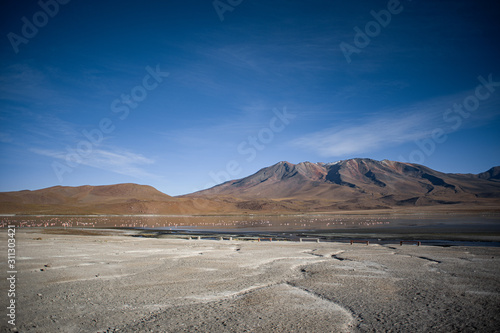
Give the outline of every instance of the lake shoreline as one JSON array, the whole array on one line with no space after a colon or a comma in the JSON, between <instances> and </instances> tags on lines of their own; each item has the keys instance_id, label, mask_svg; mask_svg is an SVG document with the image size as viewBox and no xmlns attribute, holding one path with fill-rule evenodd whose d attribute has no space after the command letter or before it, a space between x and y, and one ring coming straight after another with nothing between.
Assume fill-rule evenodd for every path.
<instances>
[{"instance_id":1,"label":"lake shoreline","mask_svg":"<svg viewBox=\"0 0 500 333\"><path fill-rule=\"evenodd\" d=\"M105 235L126 235L131 237L164 239L190 239L195 240L199 237L206 240L226 240L231 239L245 241L272 241L305 242L350 243L350 240L358 240L367 241L371 244L386 245L400 245L400 241L408 242L412 241L419 242L423 245L434 246L469 246L500 247L500 235L486 235L462 234L458 236L439 234L411 234L366 233L350 231L334 231L268 232L251 231L247 232L212 230L162 230L154 228L52 228L30 228L34 230L38 229L40 233L53 234L78 235L100 236Z\"/></svg>"}]
</instances>

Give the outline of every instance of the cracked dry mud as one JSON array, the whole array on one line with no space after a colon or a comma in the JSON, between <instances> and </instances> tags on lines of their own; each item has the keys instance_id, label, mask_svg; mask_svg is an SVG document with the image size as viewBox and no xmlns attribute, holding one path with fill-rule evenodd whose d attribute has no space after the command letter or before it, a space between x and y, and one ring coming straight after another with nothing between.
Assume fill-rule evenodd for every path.
<instances>
[{"instance_id":1,"label":"cracked dry mud","mask_svg":"<svg viewBox=\"0 0 500 333\"><path fill-rule=\"evenodd\" d=\"M19 229L17 235L17 327L13 328L2 319L2 331L37 332L346 332L399 331L403 332L500 331L500 249L481 247L382 246L361 244L227 241L135 238L118 231L96 236L46 234L41 230ZM6 233L1 233L2 253L6 253ZM0 287L8 290L3 278Z\"/></svg>"}]
</instances>

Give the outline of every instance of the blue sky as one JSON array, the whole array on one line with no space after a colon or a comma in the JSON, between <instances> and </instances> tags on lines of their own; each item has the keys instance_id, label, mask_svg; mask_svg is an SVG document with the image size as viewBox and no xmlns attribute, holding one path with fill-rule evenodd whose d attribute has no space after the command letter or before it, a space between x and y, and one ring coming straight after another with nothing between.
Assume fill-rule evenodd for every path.
<instances>
[{"instance_id":1,"label":"blue sky","mask_svg":"<svg viewBox=\"0 0 500 333\"><path fill-rule=\"evenodd\" d=\"M0 113L0 192L56 186L98 185L130 182L151 185L170 195L186 194L229 179L245 177L261 168L285 160L293 162L328 162L357 157L416 162L444 172L478 173L500 164L500 5L493 1L262 1L124 1L108 3L71 0L6 1L1 14Z\"/></svg>"}]
</instances>

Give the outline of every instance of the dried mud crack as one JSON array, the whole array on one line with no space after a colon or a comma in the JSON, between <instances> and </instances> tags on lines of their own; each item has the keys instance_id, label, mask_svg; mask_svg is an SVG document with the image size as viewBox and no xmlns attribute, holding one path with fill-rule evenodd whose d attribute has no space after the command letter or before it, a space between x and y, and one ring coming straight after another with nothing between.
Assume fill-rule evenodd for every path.
<instances>
[{"instance_id":1,"label":"dried mud crack","mask_svg":"<svg viewBox=\"0 0 500 333\"><path fill-rule=\"evenodd\" d=\"M74 234L42 234L39 229L19 230L17 237L18 250L17 327L11 327L2 322L1 332L208 332L329 332L408 331L417 332L440 331L497 331L500 324L497 314L500 310L500 249L479 247L394 247L375 245L358 247L340 243L261 242L140 238L106 232L100 235ZM0 282L0 287L7 291L6 278ZM6 246L6 234L2 233L1 245Z\"/></svg>"}]
</instances>

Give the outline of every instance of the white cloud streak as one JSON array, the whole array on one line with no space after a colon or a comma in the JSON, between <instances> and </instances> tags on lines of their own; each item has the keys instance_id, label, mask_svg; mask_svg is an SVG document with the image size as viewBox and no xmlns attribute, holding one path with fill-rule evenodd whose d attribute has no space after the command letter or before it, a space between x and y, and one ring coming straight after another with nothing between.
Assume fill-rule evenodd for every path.
<instances>
[{"instance_id":1,"label":"white cloud streak","mask_svg":"<svg viewBox=\"0 0 500 333\"><path fill-rule=\"evenodd\" d=\"M144 170L142 166L154 164L155 161L140 154L120 149L109 149L102 148L98 149L93 149L89 155L81 158L79 164L85 165L95 168L138 178L158 178L159 176L150 173ZM66 162L67 158L67 152L44 149L31 148L30 151L39 155L51 157Z\"/></svg>"},{"instance_id":2,"label":"white cloud streak","mask_svg":"<svg viewBox=\"0 0 500 333\"><path fill-rule=\"evenodd\" d=\"M499 116L500 98L496 96L482 102L476 113L467 118L462 118L459 123L455 121L447 121L444 116L446 111L453 108L454 103L462 103L467 96L473 96L474 90L463 93L438 98L397 110L381 112L361 123L336 126L302 136L292 141L292 145L300 148L312 150L324 157L334 157L372 152L373 151L431 137L434 130L441 130L445 133L449 133L466 128L480 126L492 119ZM459 116L454 113L455 120Z\"/></svg>"},{"instance_id":3,"label":"white cloud streak","mask_svg":"<svg viewBox=\"0 0 500 333\"><path fill-rule=\"evenodd\" d=\"M430 130L425 130L421 129L422 125L428 120L418 115L411 115L406 117L395 119L392 117L386 116L375 119L360 125L341 127L340 126L303 136L293 141L293 144L302 148L311 149L315 151L322 156L329 157L363 153L375 150L388 145L397 145L406 142L419 139L426 137L430 134Z\"/></svg>"}]
</instances>

